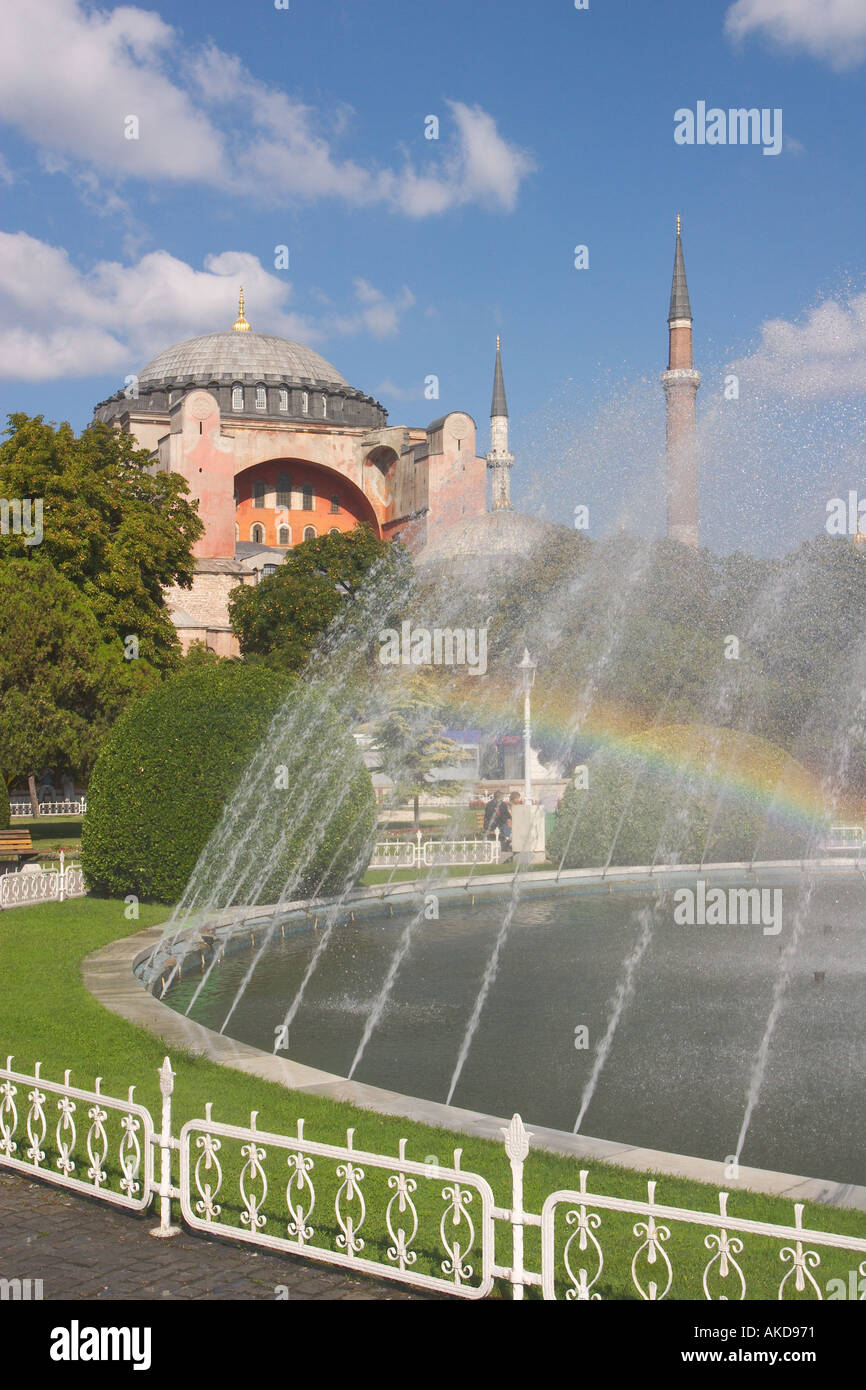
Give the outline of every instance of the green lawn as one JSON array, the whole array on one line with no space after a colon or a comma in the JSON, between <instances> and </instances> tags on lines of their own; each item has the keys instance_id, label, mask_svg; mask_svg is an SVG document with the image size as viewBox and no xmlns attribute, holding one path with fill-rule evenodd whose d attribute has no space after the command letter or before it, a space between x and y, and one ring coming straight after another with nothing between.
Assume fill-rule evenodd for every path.
<instances>
[{"instance_id":1,"label":"green lawn","mask_svg":"<svg viewBox=\"0 0 866 1390\"><path fill-rule=\"evenodd\" d=\"M13 817L10 823L12 827L29 829L34 846L40 850L40 858L55 858L60 849L76 855L80 853L82 827L82 816L53 816L35 819L31 817Z\"/></svg>"},{"instance_id":2,"label":"green lawn","mask_svg":"<svg viewBox=\"0 0 866 1390\"><path fill-rule=\"evenodd\" d=\"M83 958L112 939L131 934L122 902L73 899L69 902L0 912L0 1054L14 1054L16 1069L29 1072L40 1059L44 1077L59 1079L70 1067L74 1084L89 1088L100 1075L104 1094L123 1096L134 1081L137 1098L159 1116L158 1071L166 1046L150 1034L106 1011L84 989L80 969ZM298 1094L175 1050L171 1058L177 1074L175 1098L176 1133L184 1120L203 1115L206 1102L214 1102L214 1119L246 1124L251 1110L258 1110L258 1128L292 1133L299 1115L306 1119L305 1137L343 1144L347 1126L355 1126L355 1147L396 1154L399 1137L407 1137L409 1158L450 1165L453 1146L463 1148L462 1166L487 1176L499 1204L508 1205L510 1194L509 1165L501 1145L379 1115L318 1097ZM605 1256L604 1276L597 1288L607 1298L635 1298L628 1267L639 1242L631 1230L637 1218L604 1213L600 1232ZM700 1228L674 1227L666 1248L674 1263L675 1280L670 1297L700 1298L700 1275L709 1257ZM578 1184L578 1162L535 1151L526 1165L526 1207L537 1212L549 1191ZM749 1297L774 1298L783 1272L776 1243L748 1236L741 1260L749 1279ZM418 1268L435 1269L442 1182L420 1178L416 1198L421 1219ZM383 1222L384 1206L393 1194L371 1169L366 1180L368 1253L384 1252L390 1243ZM643 1175L598 1163L587 1163L590 1187L614 1196L647 1197ZM660 1177L656 1196L659 1202L717 1211L716 1189L692 1182ZM792 1203L747 1193L733 1193L728 1214L789 1223L793 1219ZM332 1199L339 1181L329 1160L317 1159L314 1174L318 1187L313 1223L318 1233L334 1228ZM285 1215L280 1218L287 1177L285 1154L269 1153L266 1163L269 1185L267 1230L285 1232ZM866 1237L866 1214L808 1206L805 1224ZM238 1223L237 1175L242 1161L235 1142L227 1140L221 1154L226 1178L223 1219ZM862 1257L825 1252L818 1273L822 1289L830 1277L844 1278ZM167 908L143 904L138 928L166 919ZM509 1263L509 1232L504 1223L497 1222L497 1260ZM527 1267L538 1269L538 1231L526 1230ZM51 1161L55 1117L44 1143Z\"/></svg>"}]
</instances>

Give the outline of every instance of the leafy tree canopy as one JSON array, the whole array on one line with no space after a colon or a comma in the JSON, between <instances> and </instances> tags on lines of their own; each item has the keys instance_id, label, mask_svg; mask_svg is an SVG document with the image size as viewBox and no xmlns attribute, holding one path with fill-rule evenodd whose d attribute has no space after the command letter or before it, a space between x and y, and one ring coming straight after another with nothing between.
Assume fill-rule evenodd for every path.
<instances>
[{"instance_id":1,"label":"leafy tree canopy","mask_svg":"<svg viewBox=\"0 0 866 1390\"><path fill-rule=\"evenodd\" d=\"M94 760L100 739L126 702L156 679L154 671L143 663L124 660L116 644L105 643L89 604L76 587L40 555L29 561L9 559L0 565L0 768L8 783L33 776L46 767L86 775Z\"/></svg>"},{"instance_id":2,"label":"leafy tree canopy","mask_svg":"<svg viewBox=\"0 0 866 1390\"><path fill-rule=\"evenodd\" d=\"M176 473L148 473L148 455L131 436L98 422L76 437L69 424L45 424L42 416L10 415L8 437L0 446L0 496L6 499L40 499L43 511L41 544L28 545L26 536L10 533L0 537L0 559L43 556L89 600L103 639L123 642L130 634L138 638L139 659L161 669L176 665L180 653L177 638L163 599L163 588L173 584L190 587L194 570L193 545L204 531L184 479Z\"/></svg>"},{"instance_id":3,"label":"leafy tree canopy","mask_svg":"<svg viewBox=\"0 0 866 1390\"><path fill-rule=\"evenodd\" d=\"M229 598L230 621L238 636L243 657L265 659L268 664L294 673L304 668L315 645L338 616L342 614L340 633L368 655L373 632L362 618L361 594L375 585L383 598L380 626L389 626L389 607L397 593L411 589L411 561L402 546L377 539L369 529L361 525L350 532L319 537L294 547L274 573L255 586L239 586ZM357 631L353 630L350 613L358 612Z\"/></svg>"}]
</instances>

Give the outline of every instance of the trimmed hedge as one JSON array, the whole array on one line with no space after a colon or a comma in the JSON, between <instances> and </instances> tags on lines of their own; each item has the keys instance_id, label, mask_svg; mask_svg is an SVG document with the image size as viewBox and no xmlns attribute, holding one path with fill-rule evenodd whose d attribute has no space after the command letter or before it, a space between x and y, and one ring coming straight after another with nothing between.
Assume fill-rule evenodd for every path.
<instances>
[{"instance_id":1,"label":"trimmed hedge","mask_svg":"<svg viewBox=\"0 0 866 1390\"><path fill-rule=\"evenodd\" d=\"M237 789L242 793L231 809L236 819L228 836L232 857L232 881L242 894L233 901L268 902L277 900L287 879L294 875L291 897L339 892L348 878L364 869L363 853L375 830L375 801L370 778L351 735L300 683L267 668L235 662L194 666L160 684L124 712L103 743L90 784L82 838L82 860L88 887L97 893L174 902L181 896L195 865ZM227 848L217 837L206 853L212 882L226 869ZM254 781L247 770L253 762L259 773Z\"/></svg>"},{"instance_id":2,"label":"trimmed hedge","mask_svg":"<svg viewBox=\"0 0 866 1390\"><path fill-rule=\"evenodd\" d=\"M631 738L617 749L598 752L588 763L586 790L572 785L564 796L549 845L549 858L558 863L567 850L565 868L603 867L615 842L611 864L626 865L679 862L684 863L740 861L755 858L796 858L804 855L820 820L816 785L805 769L777 745L738 731L700 726L670 726Z\"/></svg>"}]
</instances>

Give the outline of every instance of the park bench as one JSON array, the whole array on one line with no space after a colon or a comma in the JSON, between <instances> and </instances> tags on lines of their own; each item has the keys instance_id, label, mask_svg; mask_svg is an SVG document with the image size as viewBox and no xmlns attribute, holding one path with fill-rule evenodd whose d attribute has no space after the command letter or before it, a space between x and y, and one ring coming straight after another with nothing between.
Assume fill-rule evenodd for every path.
<instances>
[{"instance_id":1,"label":"park bench","mask_svg":"<svg viewBox=\"0 0 866 1390\"><path fill-rule=\"evenodd\" d=\"M38 851L34 848L30 830L25 828L0 830L0 859L14 858L20 861L37 857Z\"/></svg>"}]
</instances>

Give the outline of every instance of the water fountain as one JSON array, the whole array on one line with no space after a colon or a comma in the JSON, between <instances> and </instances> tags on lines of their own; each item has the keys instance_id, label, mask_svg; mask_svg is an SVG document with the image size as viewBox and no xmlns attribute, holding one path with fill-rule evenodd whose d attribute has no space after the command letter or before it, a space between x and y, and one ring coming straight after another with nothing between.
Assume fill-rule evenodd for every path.
<instances>
[{"instance_id":1,"label":"water fountain","mask_svg":"<svg viewBox=\"0 0 866 1390\"><path fill-rule=\"evenodd\" d=\"M166 1002L219 1031L277 1052L291 1029L292 1057L343 1076L416 1095L500 1113L519 1109L532 1121L582 1135L589 1117L592 1132L630 1143L724 1159L739 1128L735 1158L850 1181L866 1181L858 1140L821 1083L826 1054L794 1055L783 1047L785 1003L805 968L812 977L814 916L833 912L837 932L816 963L842 992L812 990L804 1015L815 1034L829 1015L853 1057L862 1055L855 1002L865 961L857 925L863 878L845 867L761 864L759 836L750 862L722 868L710 858L716 830L738 794L723 778L725 748L718 732L702 768L685 761L673 769L673 794L648 863L628 871L614 855L645 772L633 773L596 869L570 869L566 861L583 825L577 814L558 861L548 873L529 872L525 865L498 881L474 868L457 885L433 867L410 891L393 881L362 894L353 886L362 858L351 868L342 891L306 908L292 902L317 838L305 846L276 903L254 907L283 841L277 837L262 856L256 834L266 813L274 747L260 749L153 957L154 979L166 954L216 920L228 948L239 921L261 916L252 955L215 950L198 977L162 979ZM640 544L617 570L606 622L556 731L565 764L592 739L600 687L628 648L630 627L653 556ZM755 925L728 927L726 936L673 931L670 893L703 877L736 890L767 881L798 900L783 944L764 937ZM359 647L373 638L394 602L372 587L350 630L332 633L309 671L309 686L350 717ZM554 594L533 637L539 660L539 720L545 712L544 659L578 601L606 584L613 562L601 552ZM723 732L748 693L749 670L720 662L720 675L693 721ZM756 594L744 643L782 623L786 579L775 574ZM833 806L844 784L855 721L848 709L840 713L837 754L821 792ZM276 729L305 757L316 744L316 720L303 726L288 705ZM678 673L644 727L650 732L675 719L682 697ZM472 597L460 589L437 597L438 622L459 621ZM811 1097L797 1135L783 1120L790 1091ZM682 862L690 828L701 805L708 805L696 860ZM830 1064L853 1115L857 1084L853 1070ZM311 791L332 772L326 749L311 760ZM575 1024L590 1017L594 1046L579 1054L574 1044ZM767 823L790 812L770 787L765 806ZM776 1133L756 1135L752 1123L759 1102ZM747 700L737 726L748 731L757 708ZM442 910L432 922L423 907L434 889ZM474 710L457 687L450 689L451 708ZM386 703L380 685L373 681L369 701ZM832 1132L837 1151L822 1148L822 1135ZM853 671L850 689L862 689L861 672Z\"/></svg>"}]
</instances>

